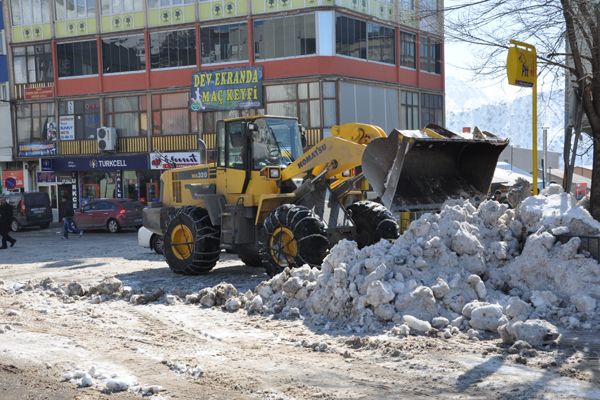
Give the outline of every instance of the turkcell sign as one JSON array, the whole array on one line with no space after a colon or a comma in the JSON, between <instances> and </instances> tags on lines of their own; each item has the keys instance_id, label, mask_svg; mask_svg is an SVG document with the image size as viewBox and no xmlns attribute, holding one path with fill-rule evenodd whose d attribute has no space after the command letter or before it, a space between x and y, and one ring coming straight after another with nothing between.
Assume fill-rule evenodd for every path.
<instances>
[{"instance_id":1,"label":"turkcell sign","mask_svg":"<svg viewBox=\"0 0 600 400\"><path fill-rule=\"evenodd\" d=\"M193 73L192 78L192 82L190 104L190 110L198 112L258 108L262 108L262 84L263 74L262 67L254 67L247 66L243 67L201 71Z\"/></svg>"},{"instance_id":2,"label":"turkcell sign","mask_svg":"<svg viewBox=\"0 0 600 400\"><path fill-rule=\"evenodd\" d=\"M69 158L65 157L57 158L53 159L53 167L54 171L91 171L96 170L100 171L115 170L148 170L148 155L143 155L130 155L99 157L73 157Z\"/></svg>"}]
</instances>

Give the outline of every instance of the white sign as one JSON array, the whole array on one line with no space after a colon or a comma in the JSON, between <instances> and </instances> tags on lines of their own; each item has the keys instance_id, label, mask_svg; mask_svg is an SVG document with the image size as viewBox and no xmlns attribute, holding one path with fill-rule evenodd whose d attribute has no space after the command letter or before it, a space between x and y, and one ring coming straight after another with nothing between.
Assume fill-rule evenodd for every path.
<instances>
[{"instance_id":1,"label":"white sign","mask_svg":"<svg viewBox=\"0 0 600 400\"><path fill-rule=\"evenodd\" d=\"M70 115L74 114L74 101L68 101L67 104L67 114L71 114Z\"/></svg>"},{"instance_id":2,"label":"white sign","mask_svg":"<svg viewBox=\"0 0 600 400\"><path fill-rule=\"evenodd\" d=\"M60 116L59 126L60 138L62 140L75 140L75 129L74 116L70 115L71 116Z\"/></svg>"},{"instance_id":3,"label":"white sign","mask_svg":"<svg viewBox=\"0 0 600 400\"><path fill-rule=\"evenodd\" d=\"M153 170L161 170L173 168L173 163L177 168L182 167L195 166L201 163L200 152L171 152L167 153L150 153L150 168Z\"/></svg>"}]
</instances>

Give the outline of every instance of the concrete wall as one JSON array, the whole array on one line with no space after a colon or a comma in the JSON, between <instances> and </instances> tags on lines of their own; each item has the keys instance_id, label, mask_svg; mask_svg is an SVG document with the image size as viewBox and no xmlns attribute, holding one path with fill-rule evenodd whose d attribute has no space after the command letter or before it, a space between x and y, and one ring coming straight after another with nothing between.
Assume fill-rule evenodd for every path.
<instances>
[{"instance_id":1,"label":"concrete wall","mask_svg":"<svg viewBox=\"0 0 600 400\"><path fill-rule=\"evenodd\" d=\"M532 173L532 151L533 150L509 146L501 154L498 161L504 161L520 169L527 171L528 173ZM559 168L561 160L562 154L557 152L552 152L548 151L548 160L544 162L546 168ZM543 151L539 150L538 153L538 167L541 172L541 170L543 155ZM540 176L540 182L541 180L541 174Z\"/></svg>"}]
</instances>

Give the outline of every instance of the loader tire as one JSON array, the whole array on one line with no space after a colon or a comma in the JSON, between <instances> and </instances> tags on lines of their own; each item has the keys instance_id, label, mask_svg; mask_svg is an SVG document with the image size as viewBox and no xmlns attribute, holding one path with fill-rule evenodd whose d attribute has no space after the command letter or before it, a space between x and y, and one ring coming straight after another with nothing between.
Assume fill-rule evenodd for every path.
<instances>
[{"instance_id":1,"label":"loader tire","mask_svg":"<svg viewBox=\"0 0 600 400\"><path fill-rule=\"evenodd\" d=\"M262 264L258 251L255 245L250 246L242 245L238 251L238 255L241 261L248 266L256 267L260 267Z\"/></svg>"},{"instance_id":2,"label":"loader tire","mask_svg":"<svg viewBox=\"0 0 600 400\"><path fill-rule=\"evenodd\" d=\"M397 239L399 236L399 227L392 213L385 207L378 203L370 201L360 201L349 206L348 209L352 214L352 218L356 227L356 233L354 239L360 248L374 244L378 242L382 239Z\"/></svg>"},{"instance_id":3,"label":"loader tire","mask_svg":"<svg viewBox=\"0 0 600 400\"><path fill-rule=\"evenodd\" d=\"M218 228L212 225L208 214L205 209L190 206L186 206L177 210L168 223L164 238L164 255L171 270L177 274L190 275L196 275L208 272L213 268L219 259L220 251L220 233Z\"/></svg>"},{"instance_id":4,"label":"loader tire","mask_svg":"<svg viewBox=\"0 0 600 400\"><path fill-rule=\"evenodd\" d=\"M264 221L264 229L262 229L259 244L259 255L268 275L273 276L283 271L286 267L295 268L307 264L314 266L320 266L329 248L329 241L327 237L325 224L313 211L303 206L288 204L284 204L275 209Z\"/></svg>"}]
</instances>

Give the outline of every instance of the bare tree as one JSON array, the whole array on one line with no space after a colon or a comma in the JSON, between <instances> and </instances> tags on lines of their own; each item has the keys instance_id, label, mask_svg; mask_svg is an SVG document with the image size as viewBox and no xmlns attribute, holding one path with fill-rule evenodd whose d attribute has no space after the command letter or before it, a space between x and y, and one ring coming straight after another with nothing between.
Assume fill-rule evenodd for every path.
<instances>
[{"instance_id":1,"label":"bare tree","mask_svg":"<svg viewBox=\"0 0 600 400\"><path fill-rule=\"evenodd\" d=\"M476 1L446 2L446 37L481 46L481 64L474 68L478 74L496 75L504 74L506 54L510 39L515 39L536 45L538 58L538 73L541 79L548 78L557 82L562 81L562 75L567 77L567 90L577 94L576 99L580 104L587 121L586 133L592 138L593 148L593 164L590 206L590 210L595 219L600 219L600 2L587 0L474 0Z\"/></svg>"}]
</instances>

